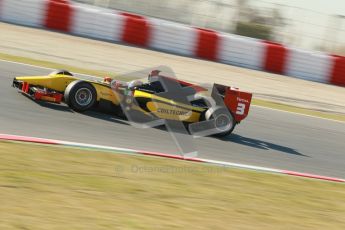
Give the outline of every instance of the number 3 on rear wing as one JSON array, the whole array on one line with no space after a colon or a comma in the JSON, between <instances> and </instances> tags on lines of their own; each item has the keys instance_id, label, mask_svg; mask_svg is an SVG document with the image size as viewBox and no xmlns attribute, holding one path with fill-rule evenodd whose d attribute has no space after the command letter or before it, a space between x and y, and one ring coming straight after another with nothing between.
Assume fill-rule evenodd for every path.
<instances>
[{"instance_id":1,"label":"number 3 on rear wing","mask_svg":"<svg viewBox=\"0 0 345 230\"><path fill-rule=\"evenodd\" d=\"M252 94L250 93L241 91L237 88L230 87L218 84L214 84L214 86L217 90L224 100L224 103L231 112L236 122L239 122L246 118L249 112L250 104L251 104Z\"/></svg>"}]
</instances>

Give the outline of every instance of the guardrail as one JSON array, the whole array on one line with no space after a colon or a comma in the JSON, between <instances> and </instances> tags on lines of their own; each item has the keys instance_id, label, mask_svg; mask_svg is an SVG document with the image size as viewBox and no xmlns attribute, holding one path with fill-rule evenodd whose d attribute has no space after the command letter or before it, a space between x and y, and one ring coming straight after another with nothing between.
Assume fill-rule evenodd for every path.
<instances>
[{"instance_id":1,"label":"guardrail","mask_svg":"<svg viewBox=\"0 0 345 230\"><path fill-rule=\"evenodd\" d=\"M71 3L67 0L22 0L18 1L8 0L0 0L0 19L3 21L59 31L93 38L126 43L142 47L219 62L253 69L266 71L295 77L307 80L340 85L345 86L345 57L318 52L295 49L281 44L224 33L200 28L196 28L168 21L145 17L133 14Z\"/></svg>"}]
</instances>

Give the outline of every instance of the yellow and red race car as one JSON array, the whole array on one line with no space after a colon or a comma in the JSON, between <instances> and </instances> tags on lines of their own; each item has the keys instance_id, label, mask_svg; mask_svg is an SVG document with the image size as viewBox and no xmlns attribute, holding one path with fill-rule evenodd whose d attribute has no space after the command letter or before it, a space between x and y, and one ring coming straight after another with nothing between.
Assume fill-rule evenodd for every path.
<instances>
[{"instance_id":1,"label":"yellow and red race car","mask_svg":"<svg viewBox=\"0 0 345 230\"><path fill-rule=\"evenodd\" d=\"M252 97L251 93L239 91L238 89L218 84L214 84L211 92L200 86L168 77L160 75L157 70L151 72L146 83L137 80L128 82L122 82L115 79L105 78L102 80L84 80L77 77L65 70L57 70L46 76L27 76L15 77L13 80L13 87L17 88L24 94L36 100L41 100L54 103L59 103L64 102L72 109L78 112L82 112L90 109L94 107L105 107L118 114L124 116L128 115L127 111L133 111L151 119L160 119L176 121L180 121L186 124L201 123L206 121L218 130L217 136L222 136L230 134L238 123L247 117ZM186 95L181 97L183 91ZM211 93L211 96L207 96L207 93Z\"/></svg>"}]
</instances>

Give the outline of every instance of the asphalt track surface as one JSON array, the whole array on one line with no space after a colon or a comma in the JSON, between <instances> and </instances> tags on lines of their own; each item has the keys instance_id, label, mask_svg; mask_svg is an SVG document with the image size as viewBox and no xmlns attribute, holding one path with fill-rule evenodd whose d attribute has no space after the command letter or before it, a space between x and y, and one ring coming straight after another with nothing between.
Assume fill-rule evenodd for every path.
<instances>
[{"instance_id":1,"label":"asphalt track surface","mask_svg":"<svg viewBox=\"0 0 345 230\"><path fill-rule=\"evenodd\" d=\"M345 123L311 117L252 106L249 117L239 125L231 136L222 139L210 137L194 139L194 144L199 153L197 157L267 167L345 178ZM82 114L74 112L64 105L36 102L22 95L15 89L11 87L13 76L30 75L38 75L49 74L50 70L19 64L0 61L0 133L31 136L120 147L162 152L174 154L178 153L178 149L171 136L166 130L153 128L141 129L130 126L127 122L108 114L104 114L97 111L90 111Z\"/></svg>"}]
</instances>

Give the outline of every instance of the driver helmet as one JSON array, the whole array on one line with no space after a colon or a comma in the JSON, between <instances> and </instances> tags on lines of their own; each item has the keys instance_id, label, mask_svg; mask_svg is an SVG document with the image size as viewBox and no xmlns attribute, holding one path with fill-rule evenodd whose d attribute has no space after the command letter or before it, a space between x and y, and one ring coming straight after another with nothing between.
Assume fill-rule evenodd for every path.
<instances>
[{"instance_id":1,"label":"driver helmet","mask_svg":"<svg viewBox=\"0 0 345 230\"><path fill-rule=\"evenodd\" d=\"M103 80L104 83L111 83L112 79L111 77L104 77Z\"/></svg>"},{"instance_id":2,"label":"driver helmet","mask_svg":"<svg viewBox=\"0 0 345 230\"><path fill-rule=\"evenodd\" d=\"M162 71L158 70L152 70L150 74L148 76L148 81L151 82L153 77L159 76L159 73Z\"/></svg>"},{"instance_id":3,"label":"driver helmet","mask_svg":"<svg viewBox=\"0 0 345 230\"><path fill-rule=\"evenodd\" d=\"M132 80L134 81L130 81L128 84L128 88L130 89L134 89L132 88L137 87L143 85L143 82L139 80Z\"/></svg>"},{"instance_id":4,"label":"driver helmet","mask_svg":"<svg viewBox=\"0 0 345 230\"><path fill-rule=\"evenodd\" d=\"M110 82L110 86L113 90L117 90L121 87L125 87L128 85L126 84L128 83L117 80L113 79L115 80L113 80Z\"/></svg>"}]
</instances>

